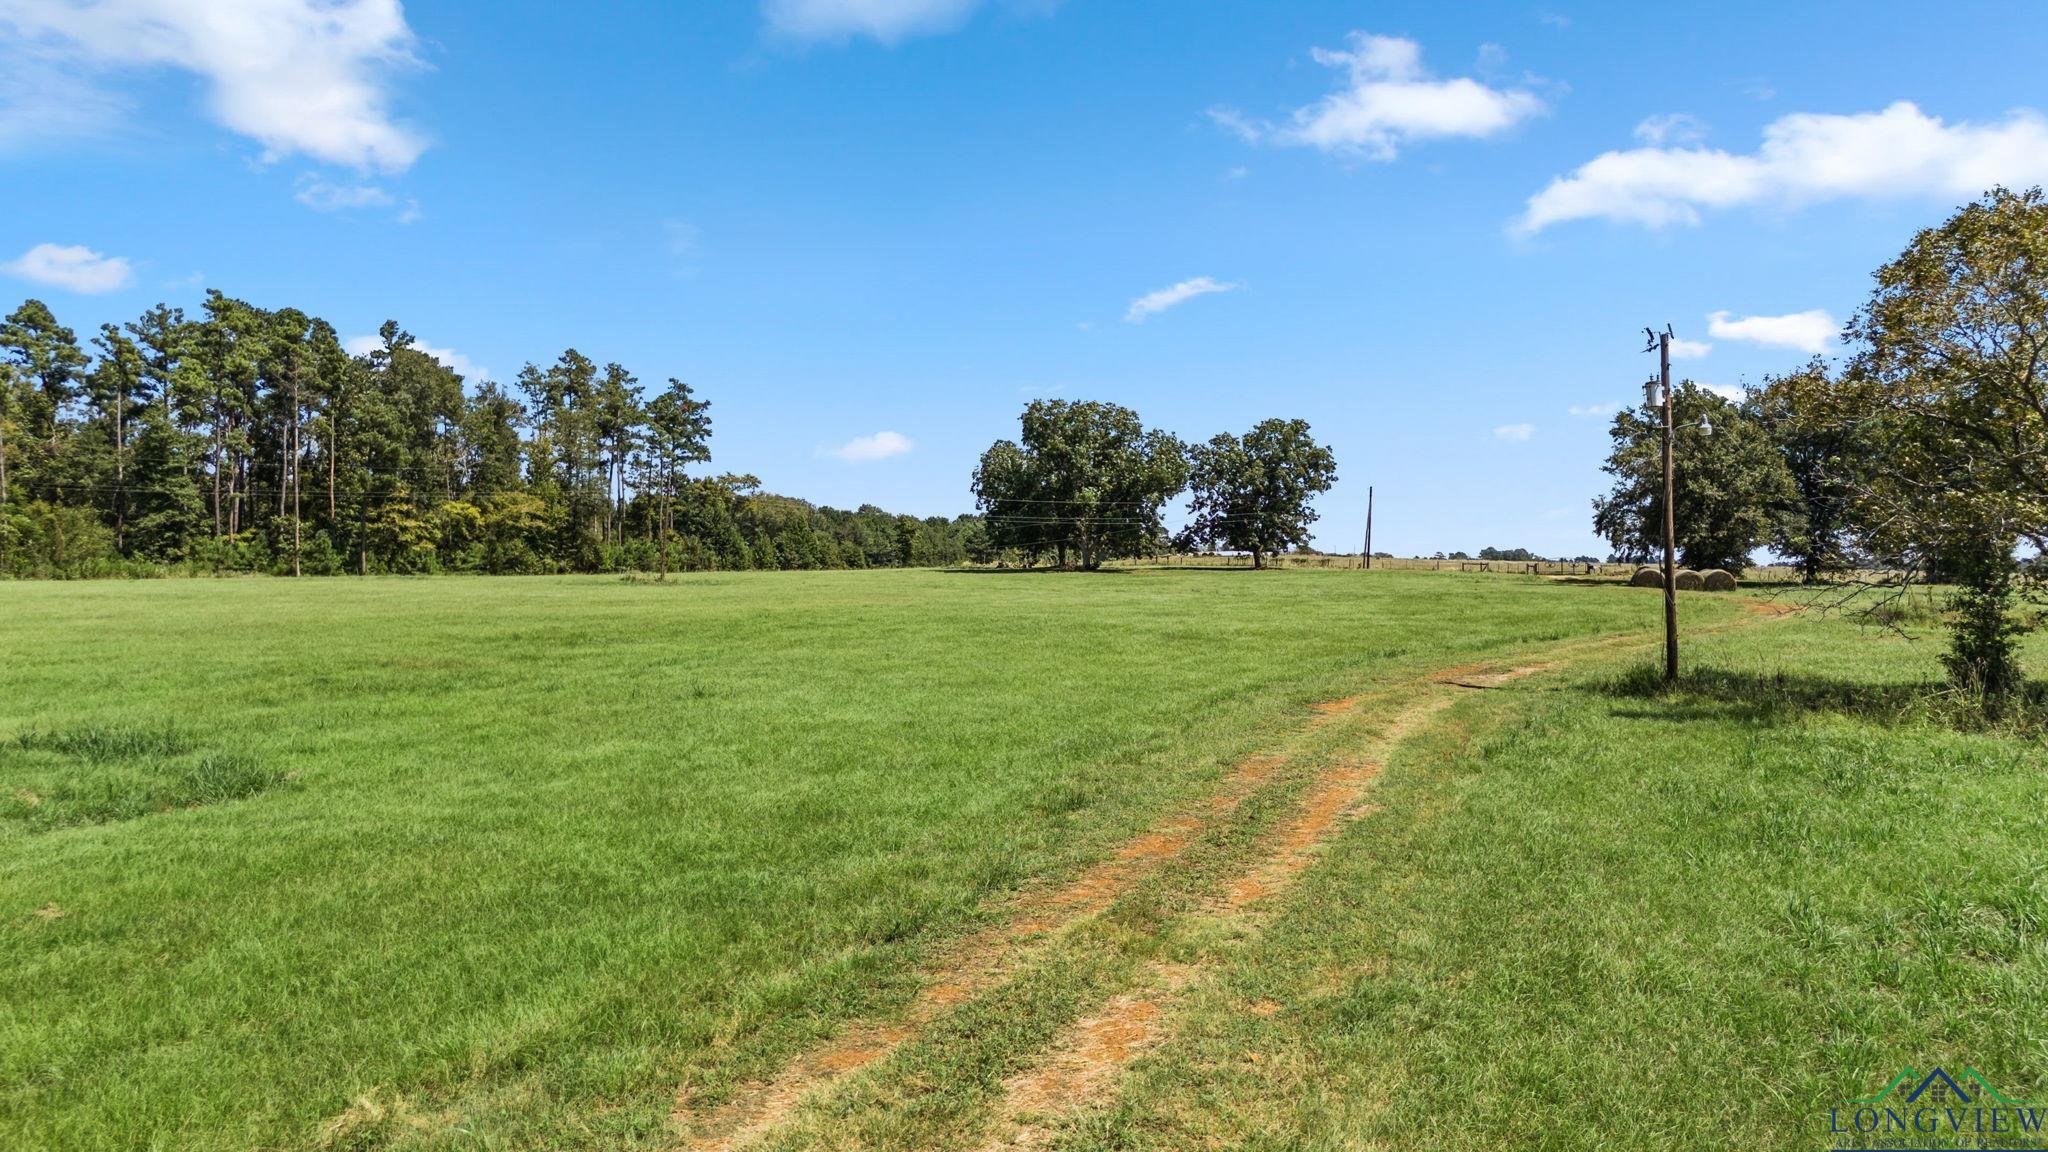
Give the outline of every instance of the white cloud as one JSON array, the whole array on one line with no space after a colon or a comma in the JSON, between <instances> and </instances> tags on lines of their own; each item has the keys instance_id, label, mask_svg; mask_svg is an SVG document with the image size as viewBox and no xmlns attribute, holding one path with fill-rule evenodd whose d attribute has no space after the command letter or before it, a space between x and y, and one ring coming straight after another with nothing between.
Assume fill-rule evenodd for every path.
<instances>
[{"instance_id":1,"label":"white cloud","mask_svg":"<svg viewBox=\"0 0 2048 1152\"><path fill-rule=\"evenodd\" d=\"M1713 346L1709 343L1674 337L1670 345L1672 359L1677 360L1705 358L1711 351Z\"/></svg>"},{"instance_id":2,"label":"white cloud","mask_svg":"<svg viewBox=\"0 0 2048 1152\"><path fill-rule=\"evenodd\" d=\"M1312 56L1320 64L1345 71L1346 85L1317 103L1293 111L1285 124L1255 123L1233 109L1221 108L1209 112L1214 121L1247 141L1310 146L1331 152L1392 161L1404 145L1433 138L1493 136L1544 110L1542 99L1525 90L1500 90L1470 78L1436 79L1422 66L1420 45L1408 39L1353 32L1346 50L1313 49Z\"/></svg>"},{"instance_id":3,"label":"white cloud","mask_svg":"<svg viewBox=\"0 0 2048 1152\"><path fill-rule=\"evenodd\" d=\"M1493 429L1493 434L1496 439L1507 442L1526 442L1531 438L1535 430L1534 425L1526 423L1498 426Z\"/></svg>"},{"instance_id":4,"label":"white cloud","mask_svg":"<svg viewBox=\"0 0 2048 1152\"><path fill-rule=\"evenodd\" d=\"M1695 117L1684 113L1669 113L1649 117L1637 124L1633 134L1639 141L1654 147L1695 143L1705 137L1705 124Z\"/></svg>"},{"instance_id":5,"label":"white cloud","mask_svg":"<svg viewBox=\"0 0 2048 1152\"><path fill-rule=\"evenodd\" d=\"M2048 119L2023 109L1996 123L1946 123L1908 102L1897 102L1880 112L1846 115L1801 113L1785 116L1766 126L1758 151L1743 155L1700 147L1649 147L1603 153L1531 197L1515 229L1526 235L1564 221L1599 218L1654 227L1699 223L1703 211L1749 205L1788 207L1850 197L1971 197L1996 184L2023 185L2048 182Z\"/></svg>"},{"instance_id":6,"label":"white cloud","mask_svg":"<svg viewBox=\"0 0 2048 1152\"><path fill-rule=\"evenodd\" d=\"M980 0L764 0L762 12L773 32L801 41L838 40L863 35L888 45L910 36L948 31L960 25L979 6Z\"/></svg>"},{"instance_id":7,"label":"white cloud","mask_svg":"<svg viewBox=\"0 0 2048 1152\"><path fill-rule=\"evenodd\" d=\"M5 8L0 6L0 51L7 54L6 66L0 69L0 147L13 148L41 140L62 144L106 134L122 122L131 105L124 98L101 89L34 46L18 42L6 35Z\"/></svg>"},{"instance_id":8,"label":"white cloud","mask_svg":"<svg viewBox=\"0 0 2048 1152\"><path fill-rule=\"evenodd\" d=\"M1582 405L1571 405L1568 410L1570 415L1576 418L1606 418L1620 411L1624 406L1619 403L1598 403Z\"/></svg>"},{"instance_id":9,"label":"white cloud","mask_svg":"<svg viewBox=\"0 0 2048 1152\"><path fill-rule=\"evenodd\" d=\"M1737 83L1737 91L1755 101L1766 102L1776 98L1777 91L1765 77L1751 77Z\"/></svg>"},{"instance_id":10,"label":"white cloud","mask_svg":"<svg viewBox=\"0 0 2048 1152\"><path fill-rule=\"evenodd\" d=\"M336 184L309 174L298 181L294 198L300 203L317 211L330 212L391 206L395 201L390 193L378 186L362 184Z\"/></svg>"},{"instance_id":11,"label":"white cloud","mask_svg":"<svg viewBox=\"0 0 2048 1152\"><path fill-rule=\"evenodd\" d=\"M414 65L414 36L395 0L0 0L0 50L84 70L170 66L206 79L210 111L221 124L264 145L266 160L298 152L322 161L389 172L406 170L426 146L423 138L394 122L388 111L387 77L392 68Z\"/></svg>"},{"instance_id":12,"label":"white cloud","mask_svg":"<svg viewBox=\"0 0 2048 1152\"><path fill-rule=\"evenodd\" d=\"M1134 300L1129 306L1124 319L1128 323L1142 323L1150 316L1161 313L1186 301L1202 295L1227 292L1238 289L1242 285L1220 282L1206 275L1180 282L1169 287L1149 293Z\"/></svg>"},{"instance_id":13,"label":"white cloud","mask_svg":"<svg viewBox=\"0 0 2048 1152\"><path fill-rule=\"evenodd\" d=\"M465 355L451 349L426 345L415 339L408 347L431 357L444 366L456 372L470 382L492 379L490 369L475 363ZM366 355L384 346L382 338L376 335L360 335L347 338L343 343L344 350L355 356Z\"/></svg>"},{"instance_id":14,"label":"white cloud","mask_svg":"<svg viewBox=\"0 0 2048 1152\"><path fill-rule=\"evenodd\" d=\"M844 461L855 463L877 461L909 453L914 447L914 443L910 438L893 431L882 431L872 435L858 437L830 451L829 455Z\"/></svg>"},{"instance_id":15,"label":"white cloud","mask_svg":"<svg viewBox=\"0 0 2048 1152\"><path fill-rule=\"evenodd\" d=\"M1771 347L1786 348L1813 354L1823 354L1835 347L1841 325L1824 309L1814 309L1785 315L1732 318L1727 311L1717 311L1708 316L1710 335L1717 339L1749 342Z\"/></svg>"},{"instance_id":16,"label":"white cloud","mask_svg":"<svg viewBox=\"0 0 2048 1152\"><path fill-rule=\"evenodd\" d=\"M17 259L1 267L4 271L19 278L84 294L98 294L117 290L128 283L131 273L130 263L124 258L108 257L84 246L43 243L34 246Z\"/></svg>"},{"instance_id":17,"label":"white cloud","mask_svg":"<svg viewBox=\"0 0 2048 1152\"><path fill-rule=\"evenodd\" d=\"M1734 403L1739 403L1746 399L1746 390L1738 385L1729 385L1717 384L1695 381L1696 386L1710 393Z\"/></svg>"}]
</instances>

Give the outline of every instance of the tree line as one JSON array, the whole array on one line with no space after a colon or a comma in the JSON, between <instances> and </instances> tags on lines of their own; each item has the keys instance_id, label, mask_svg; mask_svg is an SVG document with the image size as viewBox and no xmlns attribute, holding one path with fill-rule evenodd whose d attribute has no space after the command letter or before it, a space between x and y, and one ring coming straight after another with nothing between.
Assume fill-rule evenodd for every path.
<instances>
[{"instance_id":1,"label":"tree line","mask_svg":"<svg viewBox=\"0 0 2048 1152\"><path fill-rule=\"evenodd\" d=\"M1847 353L1834 365L1817 357L1730 400L1685 381L1674 389L1676 540L1686 566L1741 568L1755 548L1767 547L1795 562L1810 582L1875 571L1893 574L1889 587L1920 579L1951 584L1949 672L1956 688L1995 714L2025 697L2016 640L2041 619L2029 606L2038 599L2048 541L2048 195L1998 188L1913 238L1900 255L1876 271L1872 293L1843 329ZM1612 491L1594 502L1594 525L1624 559L1646 560L1662 551L1661 413L1646 408L1616 415L1606 471L1616 478Z\"/></svg>"},{"instance_id":2,"label":"tree line","mask_svg":"<svg viewBox=\"0 0 2048 1152\"><path fill-rule=\"evenodd\" d=\"M352 356L329 323L296 309L267 310L210 290L198 316L160 304L128 324L104 324L86 345L39 300L29 299L0 322L0 575L31 576L144 574L170 570L290 574L479 572L516 573L946 565L989 554L980 519L895 516L869 504L848 512L764 492L754 476L692 472L710 459L710 404L676 378L650 393L628 369L568 350L547 367L526 364L509 390L488 380L466 389L462 376L420 349L395 321L382 325L375 348Z\"/></svg>"},{"instance_id":3,"label":"tree line","mask_svg":"<svg viewBox=\"0 0 2048 1152\"><path fill-rule=\"evenodd\" d=\"M1336 481L1335 459L1328 447L1316 444L1305 420L1267 419L1241 435L1221 433L1193 446L1162 430L1145 428L1136 411L1116 404L1090 401L1036 400L1022 412L1018 439L996 441L981 457L971 482L990 546L1030 564L1045 562L1095 571L1105 560L1221 548L1249 553L1258 568L1269 555L1307 545L1317 515L1310 501ZM1187 525L1172 534L1165 529L1165 506L1183 491L1190 494Z\"/></svg>"}]
</instances>

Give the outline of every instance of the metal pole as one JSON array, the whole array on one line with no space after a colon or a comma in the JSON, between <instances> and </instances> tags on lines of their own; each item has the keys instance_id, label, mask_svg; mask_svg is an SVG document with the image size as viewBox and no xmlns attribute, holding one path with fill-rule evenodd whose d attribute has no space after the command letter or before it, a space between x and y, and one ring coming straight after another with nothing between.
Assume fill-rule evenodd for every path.
<instances>
[{"instance_id":1,"label":"metal pole","mask_svg":"<svg viewBox=\"0 0 2048 1152\"><path fill-rule=\"evenodd\" d=\"M1365 535L1363 562L1363 568L1370 570L1372 562L1373 495L1373 486L1368 487L1368 512Z\"/></svg>"},{"instance_id":2,"label":"metal pole","mask_svg":"<svg viewBox=\"0 0 2048 1152\"><path fill-rule=\"evenodd\" d=\"M1676 681L1678 673L1678 642L1677 623L1673 443L1673 399L1671 382L1670 349L1672 335L1668 327L1658 340L1663 408L1662 452L1664 489L1663 522L1665 608L1665 681Z\"/></svg>"}]
</instances>

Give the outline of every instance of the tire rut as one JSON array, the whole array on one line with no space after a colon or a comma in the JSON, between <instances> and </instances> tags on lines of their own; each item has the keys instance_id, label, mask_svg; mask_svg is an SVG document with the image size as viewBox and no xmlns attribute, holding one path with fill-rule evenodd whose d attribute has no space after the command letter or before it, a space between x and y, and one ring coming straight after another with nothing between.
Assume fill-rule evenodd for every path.
<instances>
[{"instance_id":1,"label":"tire rut","mask_svg":"<svg viewBox=\"0 0 2048 1152\"><path fill-rule=\"evenodd\" d=\"M699 1107L688 1085L679 1091L672 1119L688 1152L737 1152L779 1131L808 1100L823 1098L854 1074L882 1062L957 1006L982 994L1027 963L1057 932L1108 909L1121 896L1187 850L1200 833L1226 817L1290 761L1283 751L1241 761L1198 805L1126 842L1106 859L1048 893L1020 898L1004 923L966 938L925 971L926 985L899 1020L854 1024L837 1037L798 1056L771 1078L747 1084L713 1107ZM1497 688L1561 665L1587 651L1643 641L1630 634L1566 642L1543 649L1545 660L1508 667L1483 662L1445 668L1406 683L1409 700L1391 714L1360 755L1319 772L1291 814L1265 833L1250 865L1181 920L1242 921L1251 909L1288 890L1346 825L1372 809L1364 799L1388 758L1403 741L1458 699L1457 688ZM1203 964L1151 964L1128 990L1064 1029L1033 1067L1004 1081L986 1149L1036 1148L1058 1130L1058 1120L1106 1093L1125 1066L1170 1033L1171 1003L1204 972ZM1312 732L1405 689L1396 687L1315 705L1302 732Z\"/></svg>"}]
</instances>

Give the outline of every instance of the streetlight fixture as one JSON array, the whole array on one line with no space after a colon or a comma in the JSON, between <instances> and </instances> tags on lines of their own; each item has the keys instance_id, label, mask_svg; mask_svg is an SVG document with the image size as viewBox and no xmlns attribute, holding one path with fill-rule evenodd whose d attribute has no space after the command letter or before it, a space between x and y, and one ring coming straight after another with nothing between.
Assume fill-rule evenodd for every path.
<instances>
[{"instance_id":1,"label":"streetlight fixture","mask_svg":"<svg viewBox=\"0 0 2048 1152\"><path fill-rule=\"evenodd\" d=\"M1665 682L1675 682L1678 671L1673 449L1673 400L1670 375L1672 330L1668 324L1662 333L1644 328L1649 342L1643 351L1658 351L1660 367L1658 377L1645 384L1646 403L1662 408L1663 524L1663 569L1665 601Z\"/></svg>"}]
</instances>

